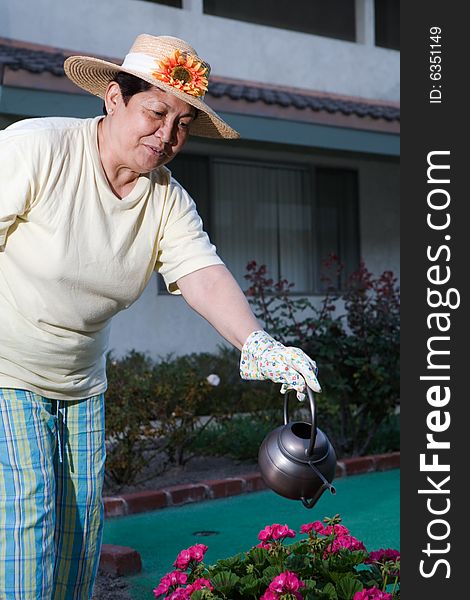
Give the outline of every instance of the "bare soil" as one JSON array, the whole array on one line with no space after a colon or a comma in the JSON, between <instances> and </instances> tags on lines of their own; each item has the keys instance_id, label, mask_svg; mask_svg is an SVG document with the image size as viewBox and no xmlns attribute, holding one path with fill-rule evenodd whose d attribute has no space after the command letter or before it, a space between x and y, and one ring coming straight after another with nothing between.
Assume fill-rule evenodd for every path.
<instances>
[{"instance_id":1,"label":"bare soil","mask_svg":"<svg viewBox=\"0 0 470 600\"><path fill-rule=\"evenodd\" d=\"M113 577L100 571L95 582L92 600L132 600L129 591L129 587L125 577Z\"/></svg>"}]
</instances>

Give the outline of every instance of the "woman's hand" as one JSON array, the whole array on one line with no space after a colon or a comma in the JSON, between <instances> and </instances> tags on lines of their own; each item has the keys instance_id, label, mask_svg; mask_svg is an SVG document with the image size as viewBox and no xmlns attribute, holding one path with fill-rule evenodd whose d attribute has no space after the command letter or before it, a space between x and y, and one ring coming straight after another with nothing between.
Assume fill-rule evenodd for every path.
<instances>
[{"instance_id":1,"label":"woman's hand","mask_svg":"<svg viewBox=\"0 0 470 600\"><path fill-rule=\"evenodd\" d=\"M304 400L306 385L316 392L321 392L321 388L317 378L317 367L315 362L300 349L295 347L287 347L276 340L263 330L258 330L250 334L242 348L240 364L240 375L242 379L251 380L271 380L282 385L281 390L283 394L290 389L296 389L298 401Z\"/></svg>"}]
</instances>

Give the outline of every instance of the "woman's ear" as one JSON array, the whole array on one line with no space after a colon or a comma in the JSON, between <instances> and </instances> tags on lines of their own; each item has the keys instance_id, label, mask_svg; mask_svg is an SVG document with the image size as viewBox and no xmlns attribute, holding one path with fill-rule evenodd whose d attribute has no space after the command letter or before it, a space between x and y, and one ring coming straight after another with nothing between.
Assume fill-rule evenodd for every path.
<instances>
[{"instance_id":1,"label":"woman's ear","mask_svg":"<svg viewBox=\"0 0 470 600\"><path fill-rule=\"evenodd\" d=\"M111 115L114 113L119 104L119 103L123 101L121 91L118 83L112 80L108 85L105 94L104 99L104 103L106 110L106 114Z\"/></svg>"}]
</instances>

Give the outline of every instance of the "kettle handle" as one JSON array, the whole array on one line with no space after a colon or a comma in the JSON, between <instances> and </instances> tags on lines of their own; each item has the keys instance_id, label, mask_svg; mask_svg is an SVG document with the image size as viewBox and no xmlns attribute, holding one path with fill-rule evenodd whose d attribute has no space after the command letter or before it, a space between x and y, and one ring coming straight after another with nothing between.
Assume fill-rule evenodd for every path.
<instances>
[{"instance_id":1,"label":"kettle handle","mask_svg":"<svg viewBox=\"0 0 470 600\"><path fill-rule=\"evenodd\" d=\"M313 391L307 386L307 392L311 413L311 433L309 446L306 452L306 457L311 457L314 450L317 432L316 417L316 405L314 399ZM284 401L284 425L287 425L289 422L289 396L291 392L296 392L292 389L286 391Z\"/></svg>"}]
</instances>

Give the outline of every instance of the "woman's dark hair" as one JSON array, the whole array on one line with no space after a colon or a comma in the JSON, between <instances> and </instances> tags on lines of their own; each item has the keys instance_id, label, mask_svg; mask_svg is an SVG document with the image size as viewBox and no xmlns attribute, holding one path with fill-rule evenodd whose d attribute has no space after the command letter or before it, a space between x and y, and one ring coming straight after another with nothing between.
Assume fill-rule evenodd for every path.
<instances>
[{"instance_id":1,"label":"woman's dark hair","mask_svg":"<svg viewBox=\"0 0 470 600\"><path fill-rule=\"evenodd\" d=\"M138 93L147 91L153 87L150 83L140 78L125 72L118 72L112 80L118 83L123 99L125 105L127 105L132 96ZM107 115L106 105L103 103L103 114ZM196 119L199 113L199 109L196 109L194 120Z\"/></svg>"},{"instance_id":2,"label":"woman's dark hair","mask_svg":"<svg viewBox=\"0 0 470 600\"><path fill-rule=\"evenodd\" d=\"M124 72L118 72L115 77L111 81L117 82L119 86L123 99L125 105L127 105L132 96L138 93L148 91L153 86L146 81L135 76ZM105 103L103 106L103 112L106 116L107 113Z\"/></svg>"}]
</instances>

